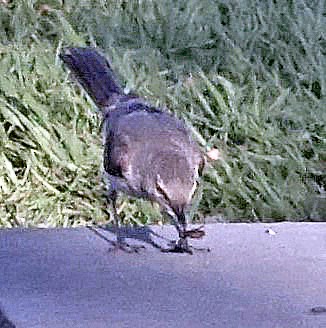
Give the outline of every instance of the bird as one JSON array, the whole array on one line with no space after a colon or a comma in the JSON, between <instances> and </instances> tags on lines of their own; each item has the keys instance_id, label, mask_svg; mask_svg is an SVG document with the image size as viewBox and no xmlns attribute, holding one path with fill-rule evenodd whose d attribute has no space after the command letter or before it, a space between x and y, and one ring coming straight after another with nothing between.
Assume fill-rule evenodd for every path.
<instances>
[{"instance_id":1,"label":"bird","mask_svg":"<svg viewBox=\"0 0 326 328\"><path fill-rule=\"evenodd\" d=\"M205 165L205 155L193 138L185 123L167 110L152 105L143 98L133 93L126 94L113 71L110 62L103 53L94 47L69 47L62 49L59 56L65 65L90 97L99 109L102 116L103 152L104 176L108 186L107 200L112 206L117 235L116 247L121 249L138 252L138 247L127 244L119 231L120 218L117 211L117 197L120 192L132 197L139 198L158 203L162 213L168 216L171 222L175 226L179 238L165 251L192 254L194 248L188 243L188 238L202 238L205 234L201 227L196 229L187 230L186 210L190 205Z\"/></svg>"}]
</instances>

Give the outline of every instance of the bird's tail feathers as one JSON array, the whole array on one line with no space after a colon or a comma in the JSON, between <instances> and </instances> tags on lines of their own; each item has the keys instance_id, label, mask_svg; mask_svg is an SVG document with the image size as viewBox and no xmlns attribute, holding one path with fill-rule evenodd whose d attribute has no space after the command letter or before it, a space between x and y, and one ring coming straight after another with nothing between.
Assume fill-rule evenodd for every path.
<instances>
[{"instance_id":1,"label":"bird's tail feathers","mask_svg":"<svg viewBox=\"0 0 326 328\"><path fill-rule=\"evenodd\" d=\"M60 57L73 74L78 81L93 100L98 107L102 108L109 104L110 98L114 95L122 95L123 91L120 85L119 85L107 59L96 50L93 48L87 47L85 48L65 48L60 55Z\"/></svg>"}]
</instances>

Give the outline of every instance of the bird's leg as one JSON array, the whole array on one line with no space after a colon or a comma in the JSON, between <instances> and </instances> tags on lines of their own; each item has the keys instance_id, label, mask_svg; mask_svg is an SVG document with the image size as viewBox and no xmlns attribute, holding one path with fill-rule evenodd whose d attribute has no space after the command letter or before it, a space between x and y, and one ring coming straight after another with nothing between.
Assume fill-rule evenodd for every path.
<instances>
[{"instance_id":1,"label":"bird's leg","mask_svg":"<svg viewBox=\"0 0 326 328\"><path fill-rule=\"evenodd\" d=\"M122 242L123 240L120 230L120 220L121 222L119 215L117 211L116 200L117 202L117 193L114 189L113 191L110 191L109 198L111 202L113 211L115 228L117 237L117 242L118 244Z\"/></svg>"},{"instance_id":2,"label":"bird's leg","mask_svg":"<svg viewBox=\"0 0 326 328\"><path fill-rule=\"evenodd\" d=\"M176 242L175 247L175 251L183 253L193 254L192 247L193 246L190 246L188 242L188 238L186 234L186 223L184 222L183 224L182 222L181 229L179 225L179 229L178 231L179 235L179 240Z\"/></svg>"},{"instance_id":3,"label":"bird's leg","mask_svg":"<svg viewBox=\"0 0 326 328\"><path fill-rule=\"evenodd\" d=\"M114 248L110 249L110 251L120 249L129 253L135 253L139 252L140 249L145 248L143 245L129 245L129 244L125 242L124 238L121 233L120 226L121 219L117 211L116 200L117 202L117 194L116 190L111 190L109 193L108 197L111 202L113 210L114 220L117 239L117 240L114 244Z\"/></svg>"},{"instance_id":4,"label":"bird's leg","mask_svg":"<svg viewBox=\"0 0 326 328\"><path fill-rule=\"evenodd\" d=\"M199 251L210 252L210 248L203 248L195 247L191 245L188 244L188 238L197 239L202 238L205 234L206 233L202 230L203 226L201 226L197 228L189 230L186 229L187 225L186 222L182 222L182 228L179 232L179 239L177 242L176 247L177 251L180 248L181 252L185 252L191 254L195 251Z\"/></svg>"},{"instance_id":5,"label":"bird's leg","mask_svg":"<svg viewBox=\"0 0 326 328\"><path fill-rule=\"evenodd\" d=\"M187 225L184 215L177 220L172 214L166 213L170 216L171 221L177 230L178 231L179 239L170 243L170 248L162 250L164 251L162 252L183 253L193 254L193 251L203 251L208 252L211 250L208 248L199 248L189 245L188 238L198 239L203 237L206 233L202 230L202 226L191 230L187 230Z\"/></svg>"},{"instance_id":6,"label":"bird's leg","mask_svg":"<svg viewBox=\"0 0 326 328\"><path fill-rule=\"evenodd\" d=\"M188 243L186 232L186 224L185 220L182 219L181 225L178 219L173 214L166 211L165 213L168 215L172 223L178 231L179 239L175 241L171 241L170 245L169 243L170 248L162 250L163 252L182 253L186 253L191 254L193 253L191 248L192 248Z\"/></svg>"}]
</instances>

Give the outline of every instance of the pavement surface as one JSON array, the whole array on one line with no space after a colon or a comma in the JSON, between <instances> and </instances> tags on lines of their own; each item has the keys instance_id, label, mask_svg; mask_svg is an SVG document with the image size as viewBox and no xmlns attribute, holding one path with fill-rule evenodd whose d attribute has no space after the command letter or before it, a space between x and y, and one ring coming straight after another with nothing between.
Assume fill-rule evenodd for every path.
<instances>
[{"instance_id":1,"label":"pavement surface","mask_svg":"<svg viewBox=\"0 0 326 328\"><path fill-rule=\"evenodd\" d=\"M326 327L326 223L282 223L278 224L210 224L205 226L206 236L200 240L191 240L194 245L210 247L212 252L197 252L193 255L184 254L162 253L158 247L167 243L167 239L177 237L172 226L157 227L153 226L124 230L131 244L144 244L147 248L139 253L130 254L122 251L109 251L115 235L110 231L97 228L92 230L87 228L67 229L23 229L0 230L0 311L17 327L65 327L120 327L224 327L263 328L304 327L319 328Z\"/></svg>"}]
</instances>

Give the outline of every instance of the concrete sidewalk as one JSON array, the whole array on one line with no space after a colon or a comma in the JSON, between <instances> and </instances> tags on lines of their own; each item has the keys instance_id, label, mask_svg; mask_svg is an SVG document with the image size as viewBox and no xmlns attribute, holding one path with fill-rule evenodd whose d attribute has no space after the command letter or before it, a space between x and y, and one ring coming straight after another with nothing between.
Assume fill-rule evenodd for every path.
<instances>
[{"instance_id":1,"label":"concrete sidewalk","mask_svg":"<svg viewBox=\"0 0 326 328\"><path fill-rule=\"evenodd\" d=\"M150 238L162 246L167 241L151 234L156 233L167 238L175 238L174 227L147 227L126 231L132 243L143 243L147 248L139 254L129 254L121 251L108 252L111 243L103 238L114 241L114 234L97 228L99 234L86 228L42 230L0 230L0 307L17 328L48 327L95 327L188 327L293 328L304 327L318 328L326 327L326 314L321 307L326 307L326 223L283 223L279 224L211 224L206 226L207 236L200 240L191 241L195 245L211 247L211 253L200 252L193 255L164 253L150 244ZM269 227L275 232L275 236L264 231Z\"/></svg>"}]
</instances>

